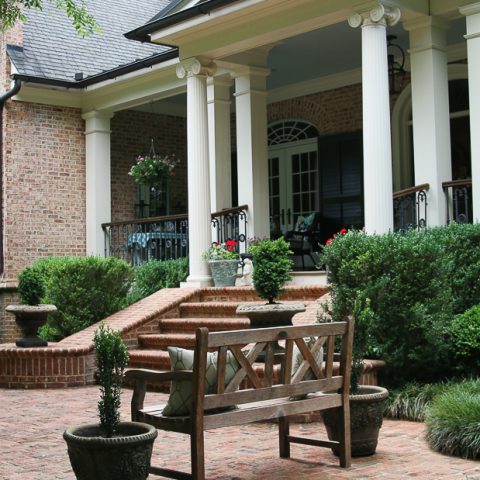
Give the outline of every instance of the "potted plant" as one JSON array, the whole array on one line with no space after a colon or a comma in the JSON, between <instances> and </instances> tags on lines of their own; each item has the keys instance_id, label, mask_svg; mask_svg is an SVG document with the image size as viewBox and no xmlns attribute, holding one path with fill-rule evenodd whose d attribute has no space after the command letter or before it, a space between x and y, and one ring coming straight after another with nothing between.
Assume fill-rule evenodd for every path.
<instances>
[{"instance_id":1,"label":"potted plant","mask_svg":"<svg viewBox=\"0 0 480 480\"><path fill-rule=\"evenodd\" d=\"M293 265L290 255L289 244L281 237L275 240L263 240L249 246L249 251L252 255L254 264L253 279L253 285L259 297L268 301L266 305L262 305L247 303L238 306L236 313L248 316L252 327L257 327L291 325L293 316L297 313L305 311L305 306L300 303L294 303L282 304L275 301L280 295L286 282L291 279L291 272Z\"/></svg>"},{"instance_id":2,"label":"potted plant","mask_svg":"<svg viewBox=\"0 0 480 480\"><path fill-rule=\"evenodd\" d=\"M97 407L101 424L92 424L70 427L64 432L63 436L67 444L71 464L77 480L145 480L148 476L153 445L157 432L153 426L137 422L120 422L119 412L121 388L125 369L129 359L127 350L119 334L102 323L94 335L94 349L101 397Z\"/></svg>"},{"instance_id":3,"label":"potted plant","mask_svg":"<svg viewBox=\"0 0 480 480\"><path fill-rule=\"evenodd\" d=\"M375 453L378 441L379 433L383 420L384 403L388 396L388 390L382 387L358 384L364 367L364 360L367 354L370 335L372 312L369 299L363 300L359 293L354 307L355 327L354 341L352 352L352 364L349 401L350 399L351 449L352 456L356 457L371 455ZM339 409L322 410L322 417L330 440L339 440L341 434L340 430L341 420ZM332 448L333 452L338 455L338 449Z\"/></svg>"},{"instance_id":4,"label":"potted plant","mask_svg":"<svg viewBox=\"0 0 480 480\"><path fill-rule=\"evenodd\" d=\"M46 323L48 315L58 309L52 304L41 304L41 300L45 295L45 287L44 280L39 272L27 266L20 274L19 277L18 291L21 304L7 305L6 311L14 314L16 322L22 330L24 337L16 341L16 346L24 348L29 348L44 347L48 345L47 341L42 339L37 336L38 329Z\"/></svg>"},{"instance_id":5,"label":"potted plant","mask_svg":"<svg viewBox=\"0 0 480 480\"><path fill-rule=\"evenodd\" d=\"M214 242L204 254L204 259L208 261L212 274L215 287L235 286L235 284L239 263L239 255L237 251L238 243L234 240L230 239L223 243Z\"/></svg>"},{"instance_id":6,"label":"potted plant","mask_svg":"<svg viewBox=\"0 0 480 480\"><path fill-rule=\"evenodd\" d=\"M174 154L170 155L160 155L156 154L152 145L152 149L149 155L140 155L136 157L135 164L131 166L129 173L135 180L139 184L151 187L155 189L160 189L164 188L166 180L173 174L175 168L179 163Z\"/></svg>"}]
</instances>

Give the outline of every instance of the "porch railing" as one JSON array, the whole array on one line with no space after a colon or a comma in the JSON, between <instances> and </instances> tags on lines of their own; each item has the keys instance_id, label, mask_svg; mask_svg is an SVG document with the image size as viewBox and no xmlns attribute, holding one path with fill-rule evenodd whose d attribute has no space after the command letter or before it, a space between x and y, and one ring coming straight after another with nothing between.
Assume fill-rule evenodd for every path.
<instances>
[{"instance_id":1,"label":"porch railing","mask_svg":"<svg viewBox=\"0 0 480 480\"><path fill-rule=\"evenodd\" d=\"M118 222L102 223L105 241L105 255L123 259L135 265L152 260L159 260L174 259L188 256L189 248L189 227L187 214L155 217ZM211 220L213 241L221 243L231 238L238 242L238 249L241 253L246 250L247 238L247 213L248 207L245 205L212 213Z\"/></svg>"},{"instance_id":2,"label":"porch railing","mask_svg":"<svg viewBox=\"0 0 480 480\"><path fill-rule=\"evenodd\" d=\"M213 213L211 218L212 228L212 241L222 243L229 239L237 241L238 245L237 247L238 251L242 253L246 251L247 247L247 241L248 227L247 216L248 206L246 205L226 209Z\"/></svg>"},{"instance_id":3,"label":"porch railing","mask_svg":"<svg viewBox=\"0 0 480 480\"><path fill-rule=\"evenodd\" d=\"M446 200L447 224L451 223L453 221L460 223L473 223L472 200L472 183L471 179L463 179L447 182L443 182L442 185L445 195Z\"/></svg>"},{"instance_id":4,"label":"porch railing","mask_svg":"<svg viewBox=\"0 0 480 480\"><path fill-rule=\"evenodd\" d=\"M188 256L188 214L183 214L156 217L101 224L105 235L105 255L123 259L135 265L154 259L173 259Z\"/></svg>"},{"instance_id":5,"label":"porch railing","mask_svg":"<svg viewBox=\"0 0 480 480\"><path fill-rule=\"evenodd\" d=\"M401 190L393 193L394 221L394 231L405 230L409 228L413 228L420 229L427 226L427 192L429 189L429 183L416 186Z\"/></svg>"}]
</instances>

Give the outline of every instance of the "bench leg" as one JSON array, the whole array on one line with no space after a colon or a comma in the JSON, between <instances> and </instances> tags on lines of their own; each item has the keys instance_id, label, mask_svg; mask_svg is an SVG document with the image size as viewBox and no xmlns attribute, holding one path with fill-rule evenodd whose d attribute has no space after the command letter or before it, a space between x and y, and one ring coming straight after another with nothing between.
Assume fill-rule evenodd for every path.
<instances>
[{"instance_id":1,"label":"bench leg","mask_svg":"<svg viewBox=\"0 0 480 480\"><path fill-rule=\"evenodd\" d=\"M290 443L288 439L290 432L289 417L279 417L279 440L280 458L290 458Z\"/></svg>"},{"instance_id":2,"label":"bench leg","mask_svg":"<svg viewBox=\"0 0 480 480\"><path fill-rule=\"evenodd\" d=\"M342 411L341 420L341 430L339 458L340 458L340 466L346 468L351 467L351 443L350 420L350 408L348 400L340 411Z\"/></svg>"},{"instance_id":3,"label":"bench leg","mask_svg":"<svg viewBox=\"0 0 480 480\"><path fill-rule=\"evenodd\" d=\"M191 460L192 476L193 480L205 480L205 473L204 450L204 436L203 431L193 431L190 437L191 443Z\"/></svg>"}]
</instances>

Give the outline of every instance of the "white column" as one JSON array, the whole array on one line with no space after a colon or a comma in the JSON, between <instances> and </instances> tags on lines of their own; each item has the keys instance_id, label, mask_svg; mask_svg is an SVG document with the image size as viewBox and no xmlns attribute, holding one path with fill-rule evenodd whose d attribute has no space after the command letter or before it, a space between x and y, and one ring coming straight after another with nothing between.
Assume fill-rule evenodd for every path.
<instances>
[{"instance_id":1,"label":"white column","mask_svg":"<svg viewBox=\"0 0 480 480\"><path fill-rule=\"evenodd\" d=\"M471 144L472 191L473 199L473 218L474 222L480 222L480 135L478 134L480 127L480 19L480 2L478 2L459 9L461 13L466 16L467 35L465 37L467 41L468 67L469 97Z\"/></svg>"},{"instance_id":2,"label":"white column","mask_svg":"<svg viewBox=\"0 0 480 480\"><path fill-rule=\"evenodd\" d=\"M428 17L406 23L404 28L409 31L411 70L413 131L415 185L428 183L430 187L427 195L428 201L428 214L427 218L428 226L438 226L446 224L446 202L441 183L452 179L448 84L448 72L446 46L446 31L449 24L437 18Z\"/></svg>"},{"instance_id":3,"label":"white column","mask_svg":"<svg viewBox=\"0 0 480 480\"><path fill-rule=\"evenodd\" d=\"M105 252L105 240L101 224L111 222L111 186L110 121L114 114L96 111L92 111L81 115L85 122L86 148L86 254L104 256Z\"/></svg>"},{"instance_id":4,"label":"white column","mask_svg":"<svg viewBox=\"0 0 480 480\"><path fill-rule=\"evenodd\" d=\"M177 68L177 74L179 78L187 77L187 144L188 166L188 206L189 228L189 275L185 286L194 287L210 286L212 281L208 264L201 256L207 250L211 243L210 179L209 170L208 127L206 76L214 73L214 65L193 57L181 63Z\"/></svg>"},{"instance_id":5,"label":"white column","mask_svg":"<svg viewBox=\"0 0 480 480\"><path fill-rule=\"evenodd\" d=\"M386 26L396 24L401 16L398 8L391 9L380 4L374 8L351 15L348 21L351 27L362 26L362 78L363 124L364 178L364 194L365 228L368 233L381 234L393 230L393 189L389 92L388 70L386 40Z\"/></svg>"},{"instance_id":6,"label":"white column","mask_svg":"<svg viewBox=\"0 0 480 480\"><path fill-rule=\"evenodd\" d=\"M237 73L235 80L237 157L238 185L238 205L248 205L248 236L268 237L270 233L269 220L268 152L267 139L266 78L270 71L266 69L255 67L246 67L244 71Z\"/></svg>"},{"instance_id":7,"label":"white column","mask_svg":"<svg viewBox=\"0 0 480 480\"><path fill-rule=\"evenodd\" d=\"M210 177L211 212L215 212L225 208L232 208L231 173L231 111L230 88L232 82L230 78L220 77L211 77L207 79L207 90L209 137Z\"/></svg>"}]
</instances>

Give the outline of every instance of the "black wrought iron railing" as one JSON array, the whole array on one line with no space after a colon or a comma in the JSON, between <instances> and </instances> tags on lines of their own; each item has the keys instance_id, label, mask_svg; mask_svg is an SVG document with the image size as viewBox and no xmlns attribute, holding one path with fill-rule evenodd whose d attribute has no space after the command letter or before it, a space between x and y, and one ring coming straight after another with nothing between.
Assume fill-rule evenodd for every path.
<instances>
[{"instance_id":1,"label":"black wrought iron railing","mask_svg":"<svg viewBox=\"0 0 480 480\"><path fill-rule=\"evenodd\" d=\"M189 243L188 234L188 215L182 214L127 221L101 224L105 235L105 255L123 259L135 265L154 259L158 260L173 259L188 256Z\"/></svg>"},{"instance_id":2,"label":"black wrought iron railing","mask_svg":"<svg viewBox=\"0 0 480 480\"><path fill-rule=\"evenodd\" d=\"M114 222L102 224L105 241L105 255L123 259L135 265L152 260L159 260L174 259L188 256L189 248L189 227L187 214L154 217L118 222ZM231 239L237 242L236 249L240 252L245 252L247 244L247 213L248 207L245 205L216 212L211 214L212 240L221 243Z\"/></svg>"},{"instance_id":3,"label":"black wrought iron railing","mask_svg":"<svg viewBox=\"0 0 480 480\"><path fill-rule=\"evenodd\" d=\"M473 223L472 200L472 183L471 179L463 179L447 182L443 182L442 185L446 199L447 225L453 221L459 223Z\"/></svg>"},{"instance_id":4,"label":"black wrought iron railing","mask_svg":"<svg viewBox=\"0 0 480 480\"><path fill-rule=\"evenodd\" d=\"M398 191L393 193L394 221L394 230L399 231L411 228L421 229L427 226L427 212L428 202L427 193L429 189L429 184L423 184Z\"/></svg>"},{"instance_id":5,"label":"black wrought iron railing","mask_svg":"<svg viewBox=\"0 0 480 480\"><path fill-rule=\"evenodd\" d=\"M211 218L212 228L212 241L220 243L223 243L230 239L237 242L236 250L242 253L246 251L247 245L248 224L247 217L248 206L246 205L226 209L213 213Z\"/></svg>"}]
</instances>

